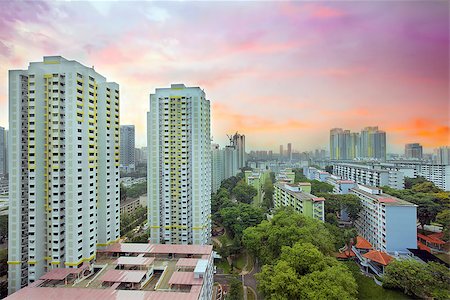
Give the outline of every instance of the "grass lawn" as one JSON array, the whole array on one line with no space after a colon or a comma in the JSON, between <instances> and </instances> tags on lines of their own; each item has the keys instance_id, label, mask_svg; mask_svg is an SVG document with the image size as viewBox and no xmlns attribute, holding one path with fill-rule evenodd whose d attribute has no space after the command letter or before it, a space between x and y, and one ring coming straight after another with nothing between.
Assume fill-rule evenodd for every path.
<instances>
[{"instance_id":1,"label":"grass lawn","mask_svg":"<svg viewBox=\"0 0 450 300\"><path fill-rule=\"evenodd\" d=\"M433 254L437 257L443 261L450 264L450 255L444 253L440 253L438 254Z\"/></svg>"},{"instance_id":2,"label":"grass lawn","mask_svg":"<svg viewBox=\"0 0 450 300\"><path fill-rule=\"evenodd\" d=\"M232 241L228 235L228 233L227 233L225 234L224 234L218 237L218 239L222 244L223 245L233 244L232 243Z\"/></svg>"},{"instance_id":3,"label":"grass lawn","mask_svg":"<svg viewBox=\"0 0 450 300\"><path fill-rule=\"evenodd\" d=\"M217 264L216 262L216 265L218 269L222 269L224 273L229 274L231 273L230 265L228 263L225 259L221 259Z\"/></svg>"},{"instance_id":4,"label":"grass lawn","mask_svg":"<svg viewBox=\"0 0 450 300\"><path fill-rule=\"evenodd\" d=\"M234 265L237 269L242 270L244 267L246 263L246 257L245 253L240 253L234 260Z\"/></svg>"},{"instance_id":5,"label":"grass lawn","mask_svg":"<svg viewBox=\"0 0 450 300\"><path fill-rule=\"evenodd\" d=\"M384 289L383 287L377 285L372 278L363 275L360 270L357 264L353 261L344 262L352 272L355 279L358 285L358 299L369 300L373 299L393 300L409 299L413 299L402 293L401 291L395 290Z\"/></svg>"}]
</instances>

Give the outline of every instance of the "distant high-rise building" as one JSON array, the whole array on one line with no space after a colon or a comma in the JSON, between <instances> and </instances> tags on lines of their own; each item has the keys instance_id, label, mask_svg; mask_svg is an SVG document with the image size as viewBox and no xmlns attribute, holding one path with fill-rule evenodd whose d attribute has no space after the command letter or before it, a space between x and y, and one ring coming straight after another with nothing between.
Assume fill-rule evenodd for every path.
<instances>
[{"instance_id":1,"label":"distant high-rise building","mask_svg":"<svg viewBox=\"0 0 450 300\"><path fill-rule=\"evenodd\" d=\"M212 162L211 171L211 180L212 192L216 192L220 187L221 183L225 178L225 155L224 150L220 148L218 144L212 144L211 147L211 164Z\"/></svg>"},{"instance_id":2,"label":"distant high-rise building","mask_svg":"<svg viewBox=\"0 0 450 300\"><path fill-rule=\"evenodd\" d=\"M448 146L444 146L442 147L441 147L434 149L434 158L436 163L442 165L450 165L450 147Z\"/></svg>"},{"instance_id":3,"label":"distant high-rise building","mask_svg":"<svg viewBox=\"0 0 450 300\"><path fill-rule=\"evenodd\" d=\"M279 155L280 153L280 157L281 159L284 155L284 150L283 145L280 145L280 150Z\"/></svg>"},{"instance_id":4,"label":"distant high-rise building","mask_svg":"<svg viewBox=\"0 0 450 300\"><path fill-rule=\"evenodd\" d=\"M126 172L134 171L135 167L135 125L120 125L120 161L121 169Z\"/></svg>"},{"instance_id":5,"label":"distant high-rise building","mask_svg":"<svg viewBox=\"0 0 450 300\"><path fill-rule=\"evenodd\" d=\"M155 243L178 244L206 244L210 243L211 223L210 215L211 203L211 156L210 123L210 101L206 99L205 92L198 87L187 87L182 84L172 84L170 88L157 88L154 94L150 94L150 110L148 114L147 136L148 150L147 178L148 186L148 221L150 229L150 242Z\"/></svg>"},{"instance_id":6,"label":"distant high-rise building","mask_svg":"<svg viewBox=\"0 0 450 300\"><path fill-rule=\"evenodd\" d=\"M386 132L378 130L378 127L367 127L359 133L353 133L348 130L344 130L341 128L335 128L330 131L330 158L334 160L351 160L357 158L373 158L382 160L386 160Z\"/></svg>"},{"instance_id":7,"label":"distant high-rise building","mask_svg":"<svg viewBox=\"0 0 450 300\"><path fill-rule=\"evenodd\" d=\"M422 159L423 154L423 150L422 146L418 143L411 143L405 145L405 157L409 159Z\"/></svg>"},{"instance_id":8,"label":"distant high-rise building","mask_svg":"<svg viewBox=\"0 0 450 300\"><path fill-rule=\"evenodd\" d=\"M290 160L292 160L292 145L293 144L289 143L287 145L287 158Z\"/></svg>"},{"instance_id":9,"label":"distant high-rise building","mask_svg":"<svg viewBox=\"0 0 450 300\"><path fill-rule=\"evenodd\" d=\"M8 289L11 293L36 280L52 268L75 267L90 263L96 258L96 247L108 244L118 239L120 234L119 193L119 85L111 82L94 70L75 61L70 61L58 56L47 56L40 62L31 62L27 70L9 70L9 126L11 137L9 160L9 194Z\"/></svg>"},{"instance_id":10,"label":"distant high-rise building","mask_svg":"<svg viewBox=\"0 0 450 300\"><path fill-rule=\"evenodd\" d=\"M379 130L377 126L373 127L367 127L362 130L360 136L360 157L365 158L384 160L386 159L386 132Z\"/></svg>"},{"instance_id":11,"label":"distant high-rise building","mask_svg":"<svg viewBox=\"0 0 450 300\"><path fill-rule=\"evenodd\" d=\"M7 155L8 131L4 129L6 128L0 127L0 176L5 176L8 172L8 159Z\"/></svg>"},{"instance_id":12,"label":"distant high-rise building","mask_svg":"<svg viewBox=\"0 0 450 300\"><path fill-rule=\"evenodd\" d=\"M357 152L358 147L357 147L359 135L356 133L352 133L348 130L344 130L341 128L335 128L330 131L330 147L331 159L336 160L348 160L356 158Z\"/></svg>"},{"instance_id":13,"label":"distant high-rise building","mask_svg":"<svg viewBox=\"0 0 450 300\"><path fill-rule=\"evenodd\" d=\"M234 146L236 150L237 160L237 165L238 169L240 169L245 166L246 159L245 146L245 135L242 135L237 133L232 136L232 143Z\"/></svg>"},{"instance_id":14,"label":"distant high-rise building","mask_svg":"<svg viewBox=\"0 0 450 300\"><path fill-rule=\"evenodd\" d=\"M224 162L225 168L224 166L225 179L234 176L239 172L237 156L237 152L235 147L231 145L229 145L224 148Z\"/></svg>"}]
</instances>

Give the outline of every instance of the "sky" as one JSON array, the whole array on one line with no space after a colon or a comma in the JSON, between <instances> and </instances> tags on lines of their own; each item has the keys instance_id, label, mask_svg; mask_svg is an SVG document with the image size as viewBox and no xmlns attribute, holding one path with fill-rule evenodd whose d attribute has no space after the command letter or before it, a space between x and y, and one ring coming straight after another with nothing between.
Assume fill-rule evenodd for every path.
<instances>
[{"instance_id":1,"label":"sky","mask_svg":"<svg viewBox=\"0 0 450 300\"><path fill-rule=\"evenodd\" d=\"M387 132L388 152L402 152L405 143L420 142L429 153L434 147L450 144L449 69L449 1L425 1L231 2L0 2L0 126L7 127L8 83L7 73L9 69L26 69L30 61L42 61L42 56L57 55L92 66L109 80L120 84L121 100L121 124L134 124L136 128L136 143L138 147L146 145L146 113L149 108L149 95L158 87L168 87L172 82L201 87L211 101L211 123L213 142L225 145L228 134L238 132L246 135L247 150L278 150L280 144L292 143L294 149L303 151L329 147L329 129L337 127L358 131L364 127L377 125Z\"/></svg>"}]
</instances>

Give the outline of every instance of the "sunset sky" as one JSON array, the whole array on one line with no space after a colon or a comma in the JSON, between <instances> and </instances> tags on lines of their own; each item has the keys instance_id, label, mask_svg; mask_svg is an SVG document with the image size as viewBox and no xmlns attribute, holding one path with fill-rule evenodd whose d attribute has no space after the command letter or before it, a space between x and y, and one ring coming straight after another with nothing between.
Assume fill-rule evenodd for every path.
<instances>
[{"instance_id":1,"label":"sunset sky","mask_svg":"<svg viewBox=\"0 0 450 300\"><path fill-rule=\"evenodd\" d=\"M157 87L166 87L175 82L203 88L211 102L213 141L224 146L227 134L238 131L246 135L249 150L265 149L278 151L279 145L291 142L297 150L328 149L329 129L339 127L359 131L362 127L376 125L387 132L388 152L401 152L407 142L421 142L429 152L434 146L450 145L449 70L449 1L354 1L334 2L170 2L166 3L118 2L0 2L0 125L7 127L7 69L25 69L30 61L40 61L45 55L60 55L93 67L109 80L121 84L121 124L136 124L137 146L144 146L149 95Z\"/></svg>"}]
</instances>

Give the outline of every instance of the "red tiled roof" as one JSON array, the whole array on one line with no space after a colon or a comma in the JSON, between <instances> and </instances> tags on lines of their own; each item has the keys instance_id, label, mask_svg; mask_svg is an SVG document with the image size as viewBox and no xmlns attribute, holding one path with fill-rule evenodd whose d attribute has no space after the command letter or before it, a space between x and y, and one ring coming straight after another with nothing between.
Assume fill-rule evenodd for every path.
<instances>
[{"instance_id":1,"label":"red tiled roof","mask_svg":"<svg viewBox=\"0 0 450 300\"><path fill-rule=\"evenodd\" d=\"M169 281L169 285L175 284L182 285L199 285L201 286L203 282L203 278L194 278L194 273L192 272L174 272L171 277Z\"/></svg>"},{"instance_id":2,"label":"red tiled roof","mask_svg":"<svg viewBox=\"0 0 450 300\"><path fill-rule=\"evenodd\" d=\"M386 253L376 250L372 250L362 255L364 257L370 260L381 264L385 266L389 264L393 259L391 256Z\"/></svg>"},{"instance_id":3,"label":"red tiled roof","mask_svg":"<svg viewBox=\"0 0 450 300\"><path fill-rule=\"evenodd\" d=\"M340 258L344 259L354 257L357 255L351 250L349 251L345 250L345 251L338 253L334 256L336 256L336 258Z\"/></svg>"},{"instance_id":4,"label":"red tiled roof","mask_svg":"<svg viewBox=\"0 0 450 300\"><path fill-rule=\"evenodd\" d=\"M418 248L421 250L424 250L430 253L431 253L431 249L427 246L419 241L417 241Z\"/></svg>"},{"instance_id":5,"label":"red tiled roof","mask_svg":"<svg viewBox=\"0 0 450 300\"><path fill-rule=\"evenodd\" d=\"M141 282L142 278L146 275L146 271L126 270L108 270L102 277L101 275L100 281L107 282L118 282L133 283L137 283Z\"/></svg>"},{"instance_id":6,"label":"red tiled roof","mask_svg":"<svg viewBox=\"0 0 450 300\"><path fill-rule=\"evenodd\" d=\"M418 232L417 237L431 243L439 245L445 244L445 242L438 238L432 235L428 235L428 236L419 233Z\"/></svg>"},{"instance_id":7,"label":"red tiled roof","mask_svg":"<svg viewBox=\"0 0 450 300\"><path fill-rule=\"evenodd\" d=\"M315 197L311 199L314 201L317 202L325 201L325 198L321 197Z\"/></svg>"},{"instance_id":8,"label":"red tiled roof","mask_svg":"<svg viewBox=\"0 0 450 300\"><path fill-rule=\"evenodd\" d=\"M359 249L371 249L373 248L371 244L366 240L362 237L361 236L357 236L357 241L355 247Z\"/></svg>"}]
</instances>

